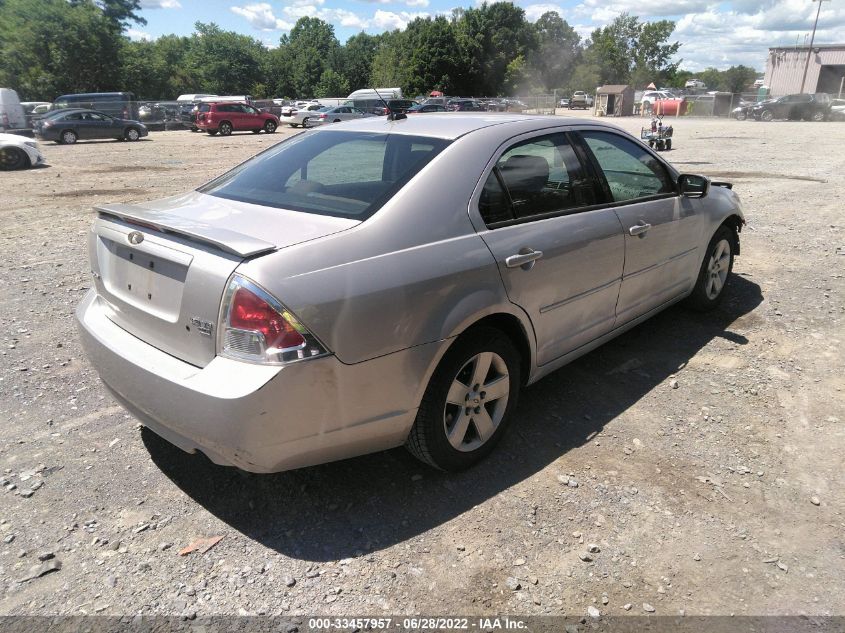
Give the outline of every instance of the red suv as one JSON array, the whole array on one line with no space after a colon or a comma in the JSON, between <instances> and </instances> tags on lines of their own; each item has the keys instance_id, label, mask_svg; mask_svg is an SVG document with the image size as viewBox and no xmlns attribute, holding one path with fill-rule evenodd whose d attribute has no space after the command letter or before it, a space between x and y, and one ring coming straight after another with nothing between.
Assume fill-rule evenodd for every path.
<instances>
[{"instance_id":1,"label":"red suv","mask_svg":"<svg viewBox=\"0 0 845 633\"><path fill-rule=\"evenodd\" d=\"M275 132L279 124L279 118L272 113L264 112L246 103L238 102L215 102L199 104L196 120L196 127L200 130L205 131L211 135L215 135L219 132L223 136L228 136L234 131L251 131L258 134L262 129L269 134Z\"/></svg>"}]
</instances>

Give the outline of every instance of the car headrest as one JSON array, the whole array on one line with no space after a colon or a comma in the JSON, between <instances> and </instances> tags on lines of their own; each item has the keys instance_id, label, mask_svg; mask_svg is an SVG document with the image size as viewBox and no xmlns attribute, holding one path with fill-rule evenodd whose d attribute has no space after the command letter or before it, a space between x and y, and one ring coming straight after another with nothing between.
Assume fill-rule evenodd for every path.
<instances>
[{"instance_id":1,"label":"car headrest","mask_svg":"<svg viewBox=\"0 0 845 633\"><path fill-rule=\"evenodd\" d=\"M549 176L549 166L547 161L540 156L524 155L514 155L509 157L501 168L502 175L509 189L517 191L539 192L546 186Z\"/></svg>"}]
</instances>

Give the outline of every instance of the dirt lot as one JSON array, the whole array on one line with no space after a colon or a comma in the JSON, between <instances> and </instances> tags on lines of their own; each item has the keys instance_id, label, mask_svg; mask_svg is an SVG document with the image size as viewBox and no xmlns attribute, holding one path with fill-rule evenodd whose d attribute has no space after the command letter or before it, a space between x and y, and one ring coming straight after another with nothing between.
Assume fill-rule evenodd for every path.
<instances>
[{"instance_id":1,"label":"dirt lot","mask_svg":"<svg viewBox=\"0 0 845 633\"><path fill-rule=\"evenodd\" d=\"M845 271L845 123L764 123L702 120L679 121L670 158L680 169L734 181L748 218L733 286L721 310L702 316L675 307L526 390L515 426L493 457L470 472L448 476L426 469L401 449L300 471L262 477L212 465L201 455L186 455L138 426L105 392L79 346L71 312L90 284L85 241L94 203L158 198L192 188L287 135L215 137L183 132L154 133L142 143L45 144L49 168L0 174L0 267L2 346L0 365L0 614L416 614L586 614L589 606L608 614L845 614L845 407L843 403L843 275ZM211 550L180 557L178 551L199 537L223 536ZM637 133L642 119L628 119L621 125Z\"/></svg>"}]
</instances>

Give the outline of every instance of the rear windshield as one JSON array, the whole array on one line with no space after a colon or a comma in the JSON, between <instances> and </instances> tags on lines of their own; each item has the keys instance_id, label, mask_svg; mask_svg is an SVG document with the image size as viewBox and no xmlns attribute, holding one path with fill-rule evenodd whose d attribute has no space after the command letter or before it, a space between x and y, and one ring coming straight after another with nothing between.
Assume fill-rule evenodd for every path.
<instances>
[{"instance_id":1,"label":"rear windshield","mask_svg":"<svg viewBox=\"0 0 845 633\"><path fill-rule=\"evenodd\" d=\"M424 166L449 144L448 140L408 135L322 130L302 134L280 143L199 189L203 193L232 200L329 216L365 219L377 211Z\"/></svg>"}]
</instances>

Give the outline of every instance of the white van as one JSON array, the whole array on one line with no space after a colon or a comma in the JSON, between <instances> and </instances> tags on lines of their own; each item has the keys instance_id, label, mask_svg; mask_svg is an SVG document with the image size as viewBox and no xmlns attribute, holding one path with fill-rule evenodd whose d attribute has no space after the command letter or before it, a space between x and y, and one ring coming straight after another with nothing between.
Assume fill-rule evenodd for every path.
<instances>
[{"instance_id":1,"label":"white van","mask_svg":"<svg viewBox=\"0 0 845 633\"><path fill-rule=\"evenodd\" d=\"M350 105L368 113L380 115L385 113L387 107L387 103L392 99L402 99L402 92L401 88L378 88L376 89L363 89L354 91L348 96L343 105Z\"/></svg>"},{"instance_id":2,"label":"white van","mask_svg":"<svg viewBox=\"0 0 845 633\"><path fill-rule=\"evenodd\" d=\"M4 132L8 130L18 130L27 129L27 125L24 111L16 91L8 88L0 88L0 132Z\"/></svg>"},{"instance_id":3,"label":"white van","mask_svg":"<svg viewBox=\"0 0 845 633\"><path fill-rule=\"evenodd\" d=\"M208 94L184 94L177 97L176 102L191 102L199 100L203 98L210 97L216 97L216 95Z\"/></svg>"},{"instance_id":4,"label":"white van","mask_svg":"<svg viewBox=\"0 0 845 633\"><path fill-rule=\"evenodd\" d=\"M220 96L214 95L212 96L203 96L196 99L194 101L205 102L242 102L251 103L254 98L250 95L232 95Z\"/></svg>"}]
</instances>

